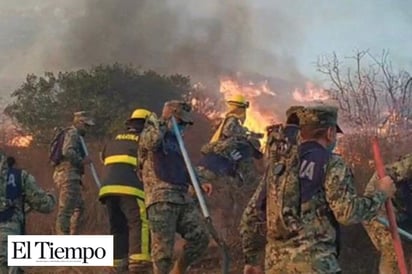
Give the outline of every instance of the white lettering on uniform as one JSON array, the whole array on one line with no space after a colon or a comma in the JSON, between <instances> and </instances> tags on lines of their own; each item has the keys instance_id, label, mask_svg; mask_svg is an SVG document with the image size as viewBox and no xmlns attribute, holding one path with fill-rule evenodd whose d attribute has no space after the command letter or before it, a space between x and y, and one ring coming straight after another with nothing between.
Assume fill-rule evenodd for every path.
<instances>
[{"instance_id":1,"label":"white lettering on uniform","mask_svg":"<svg viewBox=\"0 0 412 274\"><path fill-rule=\"evenodd\" d=\"M311 161L312 162L306 162L308 161L304 160L303 161L300 168L299 175L300 178L305 178L305 177L310 180L314 180L313 179L315 167L315 162Z\"/></svg>"},{"instance_id":2,"label":"white lettering on uniform","mask_svg":"<svg viewBox=\"0 0 412 274\"><path fill-rule=\"evenodd\" d=\"M15 178L14 174L10 174L9 177L8 181L8 185L13 185L11 186L16 187Z\"/></svg>"}]
</instances>

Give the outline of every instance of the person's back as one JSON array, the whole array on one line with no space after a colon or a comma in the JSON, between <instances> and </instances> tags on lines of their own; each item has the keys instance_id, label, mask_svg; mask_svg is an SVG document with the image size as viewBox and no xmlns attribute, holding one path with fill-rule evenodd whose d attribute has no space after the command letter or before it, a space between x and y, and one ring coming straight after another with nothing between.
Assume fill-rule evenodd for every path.
<instances>
[{"instance_id":1,"label":"person's back","mask_svg":"<svg viewBox=\"0 0 412 274\"><path fill-rule=\"evenodd\" d=\"M341 157L332 153L336 142L336 134L341 131L337 124L337 109L329 106L307 107L298 111L301 141L298 153L297 163L290 165L283 166L276 165L272 167L275 176L268 176L267 185L280 191L268 190L266 194L267 236L265 267L266 273L337 273L341 271L337 258L339 250L339 232L338 223L348 225L372 219L388 197L394 194L394 184L388 176L377 182L379 192L366 196L357 196L355 190L353 176ZM281 199L287 199L292 195L297 203L294 207L298 209L297 222L282 222L288 209L283 207ZM260 269L252 265L247 265L244 273L263 273ZM296 191L297 193L286 193L277 186ZM296 199L295 194L301 196Z\"/></svg>"},{"instance_id":2,"label":"person's back","mask_svg":"<svg viewBox=\"0 0 412 274\"><path fill-rule=\"evenodd\" d=\"M118 272L129 271L129 273L145 273L150 266L150 241L148 223L145 205L145 198L143 184L137 173L139 161L137 156L140 132L143 130L147 116L150 115L150 111L143 109L136 109L125 123L126 129L118 134L104 146L101 157L104 164L106 173L102 181L99 193L99 200L105 204L109 218L110 232L114 237L114 266Z\"/></svg>"},{"instance_id":3,"label":"person's back","mask_svg":"<svg viewBox=\"0 0 412 274\"><path fill-rule=\"evenodd\" d=\"M136 171L138 163L137 157L137 153L139 133L133 130L125 130L117 134L114 139L109 141L105 146L102 152L102 159L105 166L105 176L102 182L102 188L100 189L101 197L112 194L121 194L126 185L133 188L143 189L143 183L138 179Z\"/></svg>"},{"instance_id":4,"label":"person's back","mask_svg":"<svg viewBox=\"0 0 412 274\"><path fill-rule=\"evenodd\" d=\"M5 164L5 155L1 155L0 178L0 236L1 240L0 249L0 273L7 273L7 235L19 235L24 233L25 217L25 206L40 213L49 213L55 208L56 200L53 195L46 192L38 186L34 177L26 171L18 168L14 168L15 160L10 156Z\"/></svg>"},{"instance_id":5,"label":"person's back","mask_svg":"<svg viewBox=\"0 0 412 274\"><path fill-rule=\"evenodd\" d=\"M176 139L172 132L166 132L162 137L161 144L149 151L147 149L146 140L150 139L150 131L143 131L139 147L139 158L141 161L141 172L146 195L146 207L158 202L169 202L171 201L178 204L184 204L189 203L193 200L187 193L190 183L190 178L180 154Z\"/></svg>"},{"instance_id":6,"label":"person's back","mask_svg":"<svg viewBox=\"0 0 412 274\"><path fill-rule=\"evenodd\" d=\"M226 102L228 109L214 134L208 144L202 145L202 152L208 158L215 157L211 160L219 163L221 170L227 173L233 173L229 175L230 178L239 177L235 180L242 184L253 185L258 177L258 173L253 158L261 159L262 155L260 151L260 143L258 139L263 137L263 134L251 132L243 125L246 119L246 111L249 107L249 103L243 95L236 94L227 98ZM234 159L230 162L216 158ZM208 167L204 160L201 164L209 169L212 167ZM232 154L236 149L239 153ZM241 157L244 159L236 159ZM201 159L209 161L208 159ZM220 168L212 168L213 169L218 169ZM236 172L235 176L232 175Z\"/></svg>"},{"instance_id":7,"label":"person's back","mask_svg":"<svg viewBox=\"0 0 412 274\"><path fill-rule=\"evenodd\" d=\"M353 224L372 219L388 197L394 194L394 185L389 177L385 177L379 184L380 191L368 196L356 196L353 177L342 158L332 152L336 143L336 134L342 132L336 123L337 119L337 109L329 106L319 106L317 107L309 107L298 111L302 142L299 148L299 164L295 169L296 181L300 189L300 221L297 228L293 229L288 237L284 238L267 237L268 243L266 247L266 268L271 270L282 269L288 273L336 273L341 271L337 258L339 251L339 232L338 223L346 225ZM271 231L272 227L268 224L267 230L268 236L277 231ZM268 193L268 201L272 200L271 193ZM281 176L278 180L286 180ZM270 211L270 204L267 211ZM266 218L270 219L270 215Z\"/></svg>"},{"instance_id":8,"label":"person's back","mask_svg":"<svg viewBox=\"0 0 412 274\"><path fill-rule=\"evenodd\" d=\"M261 258L265 248L266 228L266 198L267 192L266 178L268 175L268 169L266 169L263 177L247 204L241 218L240 229L242 247L246 265L257 265ZM298 142L299 120L296 114L298 110L303 108L303 106L290 106L286 112L286 125L280 124L272 125L267 127L267 140L265 152L267 164L270 166L274 165L289 153L291 146L295 146Z\"/></svg>"},{"instance_id":9,"label":"person's back","mask_svg":"<svg viewBox=\"0 0 412 274\"><path fill-rule=\"evenodd\" d=\"M86 111L74 112L73 126L65 130L64 141L62 142L61 155L61 159L58 164L54 167L53 180L59 190L59 209L56 222L56 234L73 235L78 234L83 219L84 209L84 201L82 197L82 176L84 173L84 165L91 162L90 158L86 156L81 144L80 137L85 135L88 128L94 125L94 122Z\"/></svg>"},{"instance_id":10,"label":"person's back","mask_svg":"<svg viewBox=\"0 0 412 274\"><path fill-rule=\"evenodd\" d=\"M70 126L64 130L64 142L62 147L63 153L62 152L61 162L54 167L54 173L56 174L64 172L70 177L76 179L81 179L81 175L84 173L84 169L82 161L84 157L84 153L81 149L79 138L80 135L76 127Z\"/></svg>"},{"instance_id":11,"label":"person's back","mask_svg":"<svg viewBox=\"0 0 412 274\"><path fill-rule=\"evenodd\" d=\"M255 172L254 159L260 160L263 156L260 150L260 141L251 137L235 136L213 143L204 145L201 150L202 156L197 166L206 169L214 173L218 176L227 176L231 177L235 180L239 181L239 185L244 183L250 184L250 176L247 174Z\"/></svg>"},{"instance_id":12,"label":"person's back","mask_svg":"<svg viewBox=\"0 0 412 274\"><path fill-rule=\"evenodd\" d=\"M248 197L249 193L254 190L256 183L259 179L259 174L255 165L255 159L261 159L263 155L260 150L260 145L259 140L240 136L235 136L219 141L212 144L207 144L208 150L202 150L203 155L197 165L198 176L205 180L212 183L215 194L208 198L207 202L210 206L213 220L218 220L218 229L229 246L238 242L238 236L235 228L239 222L240 214L246 204L244 197Z\"/></svg>"},{"instance_id":13,"label":"person's back","mask_svg":"<svg viewBox=\"0 0 412 274\"><path fill-rule=\"evenodd\" d=\"M200 213L188 191L191 181L178 141L176 134L183 135L184 129L189 125L193 124L190 105L181 101L173 100L165 103L161 119L157 119L154 113L147 118L147 123L140 137L138 158L141 162L142 176L145 190L147 211L152 240L152 257L154 274L160 274L175 273L184 273L187 268L202 255L207 248L209 240L207 228L201 217ZM186 241L184 249L173 268L173 249L175 237L175 233L179 233ZM180 132L175 131L172 122L173 117ZM202 184L202 188L207 192L211 191L209 186Z\"/></svg>"}]
</instances>

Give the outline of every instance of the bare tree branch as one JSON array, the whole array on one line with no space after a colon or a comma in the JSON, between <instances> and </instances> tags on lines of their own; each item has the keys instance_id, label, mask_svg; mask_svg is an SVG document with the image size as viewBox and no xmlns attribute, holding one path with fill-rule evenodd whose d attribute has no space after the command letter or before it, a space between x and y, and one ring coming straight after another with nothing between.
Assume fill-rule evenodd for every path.
<instances>
[{"instance_id":1,"label":"bare tree branch","mask_svg":"<svg viewBox=\"0 0 412 274\"><path fill-rule=\"evenodd\" d=\"M412 79L409 73L404 71L395 72L390 61L388 50L383 50L381 54L377 56L370 53L369 50L358 50L353 54L355 55L343 58L350 61L351 65L345 68L334 51L331 56L323 56L317 59L317 71L325 75L330 80L330 86L328 90L329 96L338 103L342 117L345 121L355 129L360 130L373 130L378 128L383 120L388 133L410 124L412 103Z\"/></svg>"}]
</instances>

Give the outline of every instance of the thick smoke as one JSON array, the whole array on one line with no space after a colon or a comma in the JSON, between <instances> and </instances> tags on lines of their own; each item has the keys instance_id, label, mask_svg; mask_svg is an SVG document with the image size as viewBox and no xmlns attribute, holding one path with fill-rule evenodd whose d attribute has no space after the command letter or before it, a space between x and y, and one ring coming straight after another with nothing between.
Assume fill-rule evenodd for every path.
<instances>
[{"instance_id":1,"label":"thick smoke","mask_svg":"<svg viewBox=\"0 0 412 274\"><path fill-rule=\"evenodd\" d=\"M102 63L131 63L141 66L145 69L150 68L167 73L176 72L184 73L204 82L223 74L234 73L238 71L262 74L266 76L279 76L299 81L303 78L295 67L293 58L284 54L284 49L296 46L298 41L293 41L297 31L292 20L287 20L281 13L263 6L259 7L246 0L209 1L165 0L124 0L120 1L104 0L90 0L85 2L84 13L73 20L64 37L64 49L65 63L75 67L85 67Z\"/></svg>"},{"instance_id":2,"label":"thick smoke","mask_svg":"<svg viewBox=\"0 0 412 274\"><path fill-rule=\"evenodd\" d=\"M0 60L0 93L8 94L17 87L28 73L41 74L46 71L64 71L90 67L94 65L115 63L132 64L143 69L153 69L162 73L180 73L191 76L193 82L201 81L210 90L218 91L219 75L237 75L241 72L241 80L270 80L271 85L277 93L289 93L297 86L302 86L305 80L298 70L292 53L300 52L304 38L301 22L290 16L290 10L286 10L283 1L215 0L202 1L192 0L124 0L120 1L106 0L45 0L40 2L36 1L23 5L12 2L0 4L1 18L6 23L0 29L0 38L4 38L0 44L0 48L5 53Z\"/></svg>"}]
</instances>

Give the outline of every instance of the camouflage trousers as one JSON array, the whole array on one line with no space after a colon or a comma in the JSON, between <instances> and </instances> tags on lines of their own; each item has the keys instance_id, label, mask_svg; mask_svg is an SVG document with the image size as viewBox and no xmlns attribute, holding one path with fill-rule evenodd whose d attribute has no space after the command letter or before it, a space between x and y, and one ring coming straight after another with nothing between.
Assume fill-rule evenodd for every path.
<instances>
[{"instance_id":1,"label":"camouflage trousers","mask_svg":"<svg viewBox=\"0 0 412 274\"><path fill-rule=\"evenodd\" d=\"M241 203L241 196L240 189L236 185L232 184L228 184L228 181L226 177L223 177L213 183L213 192L211 196L207 198L207 203L209 208L211 208L211 215L213 219L217 229L221 234L226 243L230 245L230 242L237 238L237 227L240 221L241 211L243 210L243 206Z\"/></svg>"},{"instance_id":2,"label":"camouflage trousers","mask_svg":"<svg viewBox=\"0 0 412 274\"><path fill-rule=\"evenodd\" d=\"M398 269L397 258L395 252L391 235L389 231L386 227L375 220L370 221L372 222L362 223L365 229L376 249L380 252L379 273L382 274L396 274L400 273Z\"/></svg>"},{"instance_id":3,"label":"camouflage trousers","mask_svg":"<svg viewBox=\"0 0 412 274\"><path fill-rule=\"evenodd\" d=\"M184 270L201 257L208 247L209 239L208 232L205 223L202 218L198 209L193 203L185 204L176 204L165 202L159 202L149 206L148 211L149 226L151 231L152 243L152 248L151 253L154 270L153 274L169 274L173 266L173 254L175 239L175 233L179 233L186 242L182 254L177 260L175 266L175 273L185 273Z\"/></svg>"},{"instance_id":4,"label":"camouflage trousers","mask_svg":"<svg viewBox=\"0 0 412 274\"><path fill-rule=\"evenodd\" d=\"M11 221L3 223L0 223L0 274L4 274L3 273L7 274L11 269L7 265L7 261L8 257L7 252L7 236L10 235L20 235L21 233L21 222L20 222L13 217Z\"/></svg>"},{"instance_id":5,"label":"camouflage trousers","mask_svg":"<svg viewBox=\"0 0 412 274\"><path fill-rule=\"evenodd\" d=\"M84 207L84 201L82 197L81 184L82 183L80 180L70 179L66 179L61 181L57 180L56 183L59 189L59 205L56 223L56 234L61 235L74 235L78 234L79 227L81 226L83 221Z\"/></svg>"},{"instance_id":6,"label":"camouflage trousers","mask_svg":"<svg viewBox=\"0 0 412 274\"><path fill-rule=\"evenodd\" d=\"M396 274L400 273L398 267L396 254L394 249L393 242L390 232L385 226L381 224L375 219L371 221L362 223L369 237L377 250L380 254L379 269L379 274ZM367 185L365 189L365 195L369 195L374 193L375 189L374 180L370 180ZM399 219L400 215L396 207L394 207L397 220L399 226ZM383 208L378 215L386 218L386 214ZM406 262L407 265L411 263L409 258Z\"/></svg>"},{"instance_id":7,"label":"camouflage trousers","mask_svg":"<svg viewBox=\"0 0 412 274\"><path fill-rule=\"evenodd\" d=\"M239 187L239 183L237 179L229 176L219 176L210 171L203 168L204 167L199 167L197 171L200 177L213 185L213 192L211 196L207 198L206 203L211 212L211 216L214 222L216 228L220 233L226 243L230 245L230 241L237 241L239 237L237 228L240 222L241 214L246 206L249 197L245 198L245 186Z\"/></svg>"},{"instance_id":8,"label":"camouflage trousers","mask_svg":"<svg viewBox=\"0 0 412 274\"><path fill-rule=\"evenodd\" d=\"M304 252L295 246L281 246L284 244L275 241L266 243L265 254L265 274L323 274L342 273L337 258L332 251L328 252L327 248L322 248L318 250L315 248L310 251Z\"/></svg>"}]
</instances>

